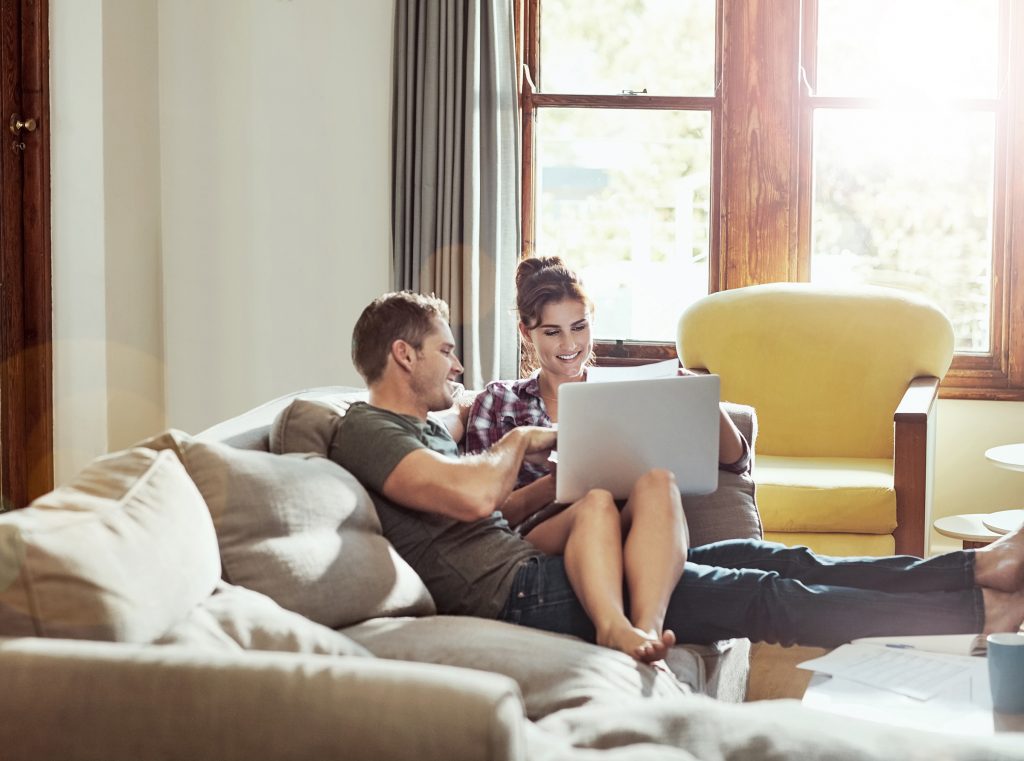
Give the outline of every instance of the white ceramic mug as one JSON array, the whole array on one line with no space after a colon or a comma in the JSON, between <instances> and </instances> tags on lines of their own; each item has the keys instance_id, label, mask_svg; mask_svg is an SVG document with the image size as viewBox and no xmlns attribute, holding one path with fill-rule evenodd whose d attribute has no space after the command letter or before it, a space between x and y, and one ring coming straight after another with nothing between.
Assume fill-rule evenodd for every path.
<instances>
[{"instance_id":1,"label":"white ceramic mug","mask_svg":"<svg viewBox=\"0 0 1024 761\"><path fill-rule=\"evenodd\" d=\"M996 633L987 636L987 657L991 692L994 710L1001 713L1024 713L1024 635L1017 633Z\"/></svg>"}]
</instances>

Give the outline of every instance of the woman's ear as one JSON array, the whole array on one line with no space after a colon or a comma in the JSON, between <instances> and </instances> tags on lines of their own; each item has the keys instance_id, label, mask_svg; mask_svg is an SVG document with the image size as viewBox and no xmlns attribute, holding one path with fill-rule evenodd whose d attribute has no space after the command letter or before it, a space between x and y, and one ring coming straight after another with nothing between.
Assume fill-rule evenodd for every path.
<instances>
[{"instance_id":1,"label":"woman's ear","mask_svg":"<svg viewBox=\"0 0 1024 761\"><path fill-rule=\"evenodd\" d=\"M521 336L524 341L532 344L532 339L531 339L529 330L526 327L524 323L520 321L518 324L518 328Z\"/></svg>"}]
</instances>

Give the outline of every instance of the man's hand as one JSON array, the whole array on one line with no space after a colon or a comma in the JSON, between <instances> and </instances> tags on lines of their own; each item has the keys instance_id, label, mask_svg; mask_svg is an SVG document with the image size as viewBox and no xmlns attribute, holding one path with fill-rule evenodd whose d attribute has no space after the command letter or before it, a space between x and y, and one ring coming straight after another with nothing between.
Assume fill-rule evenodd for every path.
<instances>
[{"instance_id":1,"label":"man's hand","mask_svg":"<svg viewBox=\"0 0 1024 761\"><path fill-rule=\"evenodd\" d=\"M518 428L522 432L526 439L526 455L533 455L543 454L546 456L554 449L558 439L558 431L552 428L547 428L537 425L523 425Z\"/></svg>"}]
</instances>

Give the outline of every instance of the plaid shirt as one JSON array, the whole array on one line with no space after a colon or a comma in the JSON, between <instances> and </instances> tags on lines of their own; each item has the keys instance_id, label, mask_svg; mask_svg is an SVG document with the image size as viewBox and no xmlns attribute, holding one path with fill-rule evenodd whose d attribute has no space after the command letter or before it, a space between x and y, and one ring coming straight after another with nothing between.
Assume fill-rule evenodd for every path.
<instances>
[{"instance_id":1,"label":"plaid shirt","mask_svg":"<svg viewBox=\"0 0 1024 761\"><path fill-rule=\"evenodd\" d=\"M527 378L514 381L498 381L488 384L486 388L478 394L470 410L465 437L465 449L467 453L475 453L487 450L513 428L525 425L551 427L553 423L547 414L543 401L540 396L538 376L536 372ZM524 462L517 480L517 488L534 481L549 472L544 467Z\"/></svg>"}]
</instances>

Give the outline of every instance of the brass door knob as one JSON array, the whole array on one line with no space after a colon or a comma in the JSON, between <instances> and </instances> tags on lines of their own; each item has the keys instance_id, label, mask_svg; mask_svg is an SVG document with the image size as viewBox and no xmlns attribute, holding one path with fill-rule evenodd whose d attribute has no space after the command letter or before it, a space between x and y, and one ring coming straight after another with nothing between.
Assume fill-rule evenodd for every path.
<instances>
[{"instance_id":1,"label":"brass door knob","mask_svg":"<svg viewBox=\"0 0 1024 761\"><path fill-rule=\"evenodd\" d=\"M37 123L35 119L31 118L22 121L20 115L16 113L11 116L9 127L12 134L17 135L23 130L29 132L35 131L37 127Z\"/></svg>"}]
</instances>

